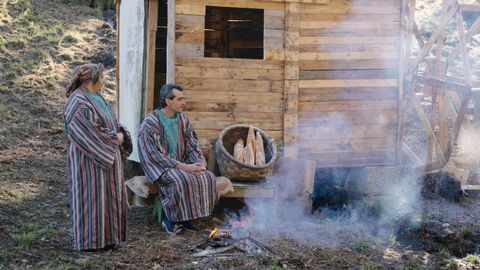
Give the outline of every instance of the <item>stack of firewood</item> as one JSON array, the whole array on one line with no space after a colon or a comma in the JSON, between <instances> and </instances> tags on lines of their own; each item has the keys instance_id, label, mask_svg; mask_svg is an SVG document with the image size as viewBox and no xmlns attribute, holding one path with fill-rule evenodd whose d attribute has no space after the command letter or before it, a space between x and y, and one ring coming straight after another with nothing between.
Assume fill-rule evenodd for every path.
<instances>
[{"instance_id":1,"label":"stack of firewood","mask_svg":"<svg viewBox=\"0 0 480 270\"><path fill-rule=\"evenodd\" d=\"M261 135L258 130L255 135L254 128L250 126L247 137L246 142L241 138L235 143L234 150L234 158L237 160L249 165L255 165L260 166L265 165L265 156L263 140Z\"/></svg>"}]
</instances>

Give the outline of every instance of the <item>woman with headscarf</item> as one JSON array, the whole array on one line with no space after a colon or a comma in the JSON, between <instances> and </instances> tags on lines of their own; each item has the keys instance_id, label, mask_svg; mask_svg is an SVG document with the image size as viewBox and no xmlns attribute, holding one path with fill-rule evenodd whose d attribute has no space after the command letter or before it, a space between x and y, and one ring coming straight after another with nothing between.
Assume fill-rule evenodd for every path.
<instances>
[{"instance_id":1,"label":"woman with headscarf","mask_svg":"<svg viewBox=\"0 0 480 270\"><path fill-rule=\"evenodd\" d=\"M75 69L71 80L66 89L66 94L68 101L64 109L65 131L67 139L67 163L70 193L70 205L73 224L73 246L74 250L90 251L113 248L117 244L126 240L126 195L124 186L123 161L130 153L132 148L130 135L126 128L119 124L111 108L99 92L105 83L104 68L102 64L84 64Z\"/></svg>"}]
</instances>

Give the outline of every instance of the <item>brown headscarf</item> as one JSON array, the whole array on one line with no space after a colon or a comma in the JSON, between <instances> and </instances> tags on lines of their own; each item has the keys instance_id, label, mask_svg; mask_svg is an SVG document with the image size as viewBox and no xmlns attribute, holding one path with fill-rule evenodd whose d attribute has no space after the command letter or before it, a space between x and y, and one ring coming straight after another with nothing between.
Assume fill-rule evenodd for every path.
<instances>
[{"instance_id":1,"label":"brown headscarf","mask_svg":"<svg viewBox=\"0 0 480 270\"><path fill-rule=\"evenodd\" d=\"M86 64L76 67L73 73L69 84L66 88L66 96L69 97L71 93L75 90L84 82L92 80L92 82L94 78L92 78L96 72L97 73L99 77L105 68L104 67L101 63L98 64Z\"/></svg>"}]
</instances>

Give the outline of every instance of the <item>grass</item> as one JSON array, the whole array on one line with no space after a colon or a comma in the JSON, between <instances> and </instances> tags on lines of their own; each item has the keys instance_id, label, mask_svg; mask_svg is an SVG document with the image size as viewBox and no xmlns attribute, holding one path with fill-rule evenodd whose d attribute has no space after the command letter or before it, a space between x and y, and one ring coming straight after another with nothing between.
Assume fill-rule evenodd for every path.
<instances>
[{"instance_id":1,"label":"grass","mask_svg":"<svg viewBox=\"0 0 480 270\"><path fill-rule=\"evenodd\" d=\"M84 40L85 36L85 34L80 32L71 30L67 30L64 34L62 38L61 43L64 45L70 44L72 45L78 43L83 40Z\"/></svg>"},{"instance_id":2,"label":"grass","mask_svg":"<svg viewBox=\"0 0 480 270\"><path fill-rule=\"evenodd\" d=\"M6 118L10 116L11 114L9 106L0 102L0 118Z\"/></svg>"},{"instance_id":3,"label":"grass","mask_svg":"<svg viewBox=\"0 0 480 270\"><path fill-rule=\"evenodd\" d=\"M365 241L366 240L362 240L354 243L351 247L351 249L355 252L363 254L369 253L372 249L372 248L369 242Z\"/></svg>"},{"instance_id":4,"label":"grass","mask_svg":"<svg viewBox=\"0 0 480 270\"><path fill-rule=\"evenodd\" d=\"M48 238L52 238L58 235L58 232L52 225L42 226L34 224L28 224L23 230L23 232L14 236L14 239L16 239L18 245L27 248L31 248L37 245L42 240Z\"/></svg>"},{"instance_id":5,"label":"grass","mask_svg":"<svg viewBox=\"0 0 480 270\"><path fill-rule=\"evenodd\" d=\"M463 260L468 262L473 265L479 266L480 264L480 256L478 255L474 255L471 254L467 255L467 256L463 258Z\"/></svg>"}]
</instances>

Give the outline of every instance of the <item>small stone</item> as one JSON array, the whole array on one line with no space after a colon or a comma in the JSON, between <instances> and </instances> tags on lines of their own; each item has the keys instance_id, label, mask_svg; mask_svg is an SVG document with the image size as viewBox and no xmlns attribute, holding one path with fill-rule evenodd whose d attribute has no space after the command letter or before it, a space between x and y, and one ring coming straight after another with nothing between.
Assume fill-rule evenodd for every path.
<instances>
[{"instance_id":1,"label":"small stone","mask_svg":"<svg viewBox=\"0 0 480 270\"><path fill-rule=\"evenodd\" d=\"M425 228L428 233L433 234L437 234L442 228L442 223L439 221L435 220L431 220L426 224Z\"/></svg>"},{"instance_id":2,"label":"small stone","mask_svg":"<svg viewBox=\"0 0 480 270\"><path fill-rule=\"evenodd\" d=\"M438 237L442 239L444 239L449 237L455 234L454 233L452 230L451 230L447 228L443 228L445 229L440 230L437 234Z\"/></svg>"}]
</instances>

